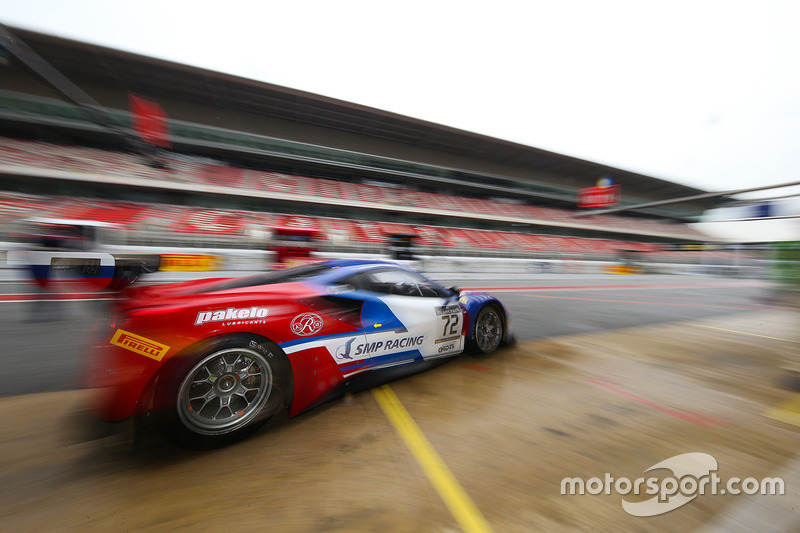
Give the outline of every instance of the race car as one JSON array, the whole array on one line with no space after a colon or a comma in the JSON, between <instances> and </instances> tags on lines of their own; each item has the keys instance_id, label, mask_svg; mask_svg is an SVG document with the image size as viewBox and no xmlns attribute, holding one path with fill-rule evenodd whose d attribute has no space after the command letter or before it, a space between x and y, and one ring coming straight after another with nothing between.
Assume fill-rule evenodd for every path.
<instances>
[{"instance_id":1,"label":"race car","mask_svg":"<svg viewBox=\"0 0 800 533\"><path fill-rule=\"evenodd\" d=\"M92 412L103 422L151 419L168 438L181 444L214 445L234 441L253 432L282 408L292 417L336 396L361 376L384 376L387 369L412 368L465 352L490 353L512 339L509 311L492 295L443 287L411 269L391 262L362 260L339 260L321 262L239 278L194 280L180 283L131 287L114 305L114 311L98 325L87 374L88 386L95 391Z\"/></svg>"}]
</instances>

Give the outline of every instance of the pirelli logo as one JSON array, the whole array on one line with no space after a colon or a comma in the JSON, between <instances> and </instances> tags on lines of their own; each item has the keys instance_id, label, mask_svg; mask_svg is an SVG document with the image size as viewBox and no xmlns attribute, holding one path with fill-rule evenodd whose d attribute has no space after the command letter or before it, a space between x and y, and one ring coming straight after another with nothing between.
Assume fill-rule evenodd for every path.
<instances>
[{"instance_id":1,"label":"pirelli logo","mask_svg":"<svg viewBox=\"0 0 800 533\"><path fill-rule=\"evenodd\" d=\"M109 343L133 352L155 360L160 362L170 347L147 338L121 329L118 329Z\"/></svg>"},{"instance_id":2,"label":"pirelli logo","mask_svg":"<svg viewBox=\"0 0 800 533\"><path fill-rule=\"evenodd\" d=\"M160 259L159 270L164 271L208 271L217 270L220 263L220 256L204 254L162 254Z\"/></svg>"}]
</instances>

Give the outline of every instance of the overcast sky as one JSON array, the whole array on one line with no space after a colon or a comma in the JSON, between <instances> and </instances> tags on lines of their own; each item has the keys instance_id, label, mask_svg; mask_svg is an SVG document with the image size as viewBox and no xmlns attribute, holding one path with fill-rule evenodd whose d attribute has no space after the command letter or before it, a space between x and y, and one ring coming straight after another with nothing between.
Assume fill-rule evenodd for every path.
<instances>
[{"instance_id":1,"label":"overcast sky","mask_svg":"<svg viewBox=\"0 0 800 533\"><path fill-rule=\"evenodd\" d=\"M800 180L800 1L535 1L296 1L70 0L0 0L0 22L269 82L353 102L711 190L721 190ZM790 192L785 189L760 194L765 197Z\"/></svg>"}]
</instances>

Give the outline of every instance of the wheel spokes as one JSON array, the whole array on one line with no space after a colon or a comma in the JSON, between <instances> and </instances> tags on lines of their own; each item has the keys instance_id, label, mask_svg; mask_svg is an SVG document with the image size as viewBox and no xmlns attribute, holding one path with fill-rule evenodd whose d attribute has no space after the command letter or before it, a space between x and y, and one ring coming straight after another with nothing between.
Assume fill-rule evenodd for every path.
<instances>
[{"instance_id":1,"label":"wheel spokes","mask_svg":"<svg viewBox=\"0 0 800 533\"><path fill-rule=\"evenodd\" d=\"M228 349L209 356L199 363L187 376L179 390L179 400L181 417L202 433L218 433L232 430L256 414L269 396L272 388L272 377L268 362L259 354L248 349Z\"/></svg>"},{"instance_id":2,"label":"wheel spokes","mask_svg":"<svg viewBox=\"0 0 800 533\"><path fill-rule=\"evenodd\" d=\"M495 312L491 311L482 315L480 320L476 328L476 340L482 351L490 351L496 348L499 344L502 333L502 325L499 317Z\"/></svg>"}]
</instances>

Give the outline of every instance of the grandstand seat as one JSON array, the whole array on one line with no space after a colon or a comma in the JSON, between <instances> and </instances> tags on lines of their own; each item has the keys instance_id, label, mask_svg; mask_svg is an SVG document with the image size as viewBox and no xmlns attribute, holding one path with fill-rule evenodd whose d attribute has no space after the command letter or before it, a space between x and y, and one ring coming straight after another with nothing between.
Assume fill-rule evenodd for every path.
<instances>
[{"instance_id":1,"label":"grandstand seat","mask_svg":"<svg viewBox=\"0 0 800 533\"><path fill-rule=\"evenodd\" d=\"M632 218L620 215L598 215L588 219L574 219L575 211L561 208L508 203L480 198L464 198L441 193L427 193L389 187L381 187L262 171L249 170L213 163L168 159L168 169L155 169L145 164L140 156L92 148L60 145L16 139L4 139L0 146L0 165L14 166L87 173L109 176L188 181L242 188L345 200L393 204L413 208L417 207L484 214L501 213L517 217L589 224L597 228L630 228L632 223L638 228L687 237L698 237L698 233L687 225L656 220ZM613 244L590 239L564 241L553 237L541 239L521 238L515 234L494 235L473 230L444 230L437 228L428 231L436 238L423 238L421 243L442 246L469 245L487 247L586 251L607 253L619 246L634 249L642 244L622 241ZM86 204L78 205L65 198L57 205L30 199L37 207L29 209L39 214L64 217L78 216ZM219 215L210 223L214 233L237 234L242 225ZM380 224L363 221L364 226L349 235L363 242L382 242L371 227ZM109 214L105 206L91 216L117 217L132 224L136 224L136 217L123 210ZM193 210L183 210L183 216L195 214ZM231 215L229 217L242 219L246 215ZM652 246L643 249L659 250ZM204 231L197 225L195 231ZM206 222L213 220L204 215Z\"/></svg>"}]
</instances>

